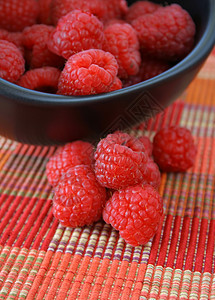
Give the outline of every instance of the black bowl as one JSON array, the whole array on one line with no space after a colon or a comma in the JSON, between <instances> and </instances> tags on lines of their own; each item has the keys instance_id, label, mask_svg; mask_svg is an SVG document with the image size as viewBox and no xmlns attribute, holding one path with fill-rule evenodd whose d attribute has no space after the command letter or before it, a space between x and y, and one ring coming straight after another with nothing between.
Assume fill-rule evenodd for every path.
<instances>
[{"instance_id":1,"label":"black bowl","mask_svg":"<svg viewBox=\"0 0 215 300\"><path fill-rule=\"evenodd\" d=\"M63 143L72 141L76 139L97 139L116 129L124 130L142 121L155 115L174 101L187 87L198 72L214 45L215 39L215 0L179 0L177 1L168 1L168 3L178 3L190 13L196 24L197 30L195 46L189 55L177 64L162 74L146 81L111 93L91 96L75 97L69 97L44 93L30 90L23 88L2 79L0 79L0 134L11 139L25 143L47 145ZM135 1L128 1L130 4ZM159 3L163 1L153 1Z\"/></svg>"}]
</instances>

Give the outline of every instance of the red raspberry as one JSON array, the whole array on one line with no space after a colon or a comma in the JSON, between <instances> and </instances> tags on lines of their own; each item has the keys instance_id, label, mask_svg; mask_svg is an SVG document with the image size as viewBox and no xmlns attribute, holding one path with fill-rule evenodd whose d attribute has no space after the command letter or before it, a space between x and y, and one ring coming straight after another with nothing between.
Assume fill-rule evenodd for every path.
<instances>
[{"instance_id":1,"label":"red raspberry","mask_svg":"<svg viewBox=\"0 0 215 300\"><path fill-rule=\"evenodd\" d=\"M143 179L143 174L144 174L148 157L144 147L142 143L135 138L126 133L117 132L117 133L107 135L107 137L103 139L98 143L97 148L95 154L95 172L97 179L102 186L113 189L117 189L124 188L128 186L133 185L140 183Z\"/></svg>"},{"instance_id":2,"label":"red raspberry","mask_svg":"<svg viewBox=\"0 0 215 300\"><path fill-rule=\"evenodd\" d=\"M51 9L52 4L52 0L38 0L39 8L39 22L43 24L50 25L52 24Z\"/></svg>"},{"instance_id":3,"label":"red raspberry","mask_svg":"<svg viewBox=\"0 0 215 300\"><path fill-rule=\"evenodd\" d=\"M144 145L145 149L145 150L147 153L149 157L153 155L152 154L153 145L149 138L146 136L142 136L137 139Z\"/></svg>"},{"instance_id":4,"label":"red raspberry","mask_svg":"<svg viewBox=\"0 0 215 300\"><path fill-rule=\"evenodd\" d=\"M52 67L41 67L43 68L38 68L31 70L28 71L22 76L17 84L25 88L26 88L43 92L54 93L56 92L57 88L58 82L61 72L59 69Z\"/></svg>"},{"instance_id":5,"label":"red raspberry","mask_svg":"<svg viewBox=\"0 0 215 300\"><path fill-rule=\"evenodd\" d=\"M157 10L157 9L161 7L161 6L150 1L137 1L131 5L128 9L128 11L125 17L125 18L128 23L133 23L131 22L135 20L139 17L145 14L152 13Z\"/></svg>"},{"instance_id":6,"label":"red raspberry","mask_svg":"<svg viewBox=\"0 0 215 300\"><path fill-rule=\"evenodd\" d=\"M26 27L23 31L23 36L22 38L24 46L28 49L32 51L33 52L28 52L28 56L26 59L31 68L39 68L45 66L59 67L63 66L64 62L63 58L55 54L48 49L47 43L51 34L54 30L55 28L52 26L50 26L42 24L36 24L30 27Z\"/></svg>"},{"instance_id":7,"label":"red raspberry","mask_svg":"<svg viewBox=\"0 0 215 300\"><path fill-rule=\"evenodd\" d=\"M103 5L105 9L105 14L103 17L103 21L112 19L117 18L115 19L120 19L128 12L128 8L126 0L100 0L101 4L99 5Z\"/></svg>"},{"instance_id":8,"label":"red raspberry","mask_svg":"<svg viewBox=\"0 0 215 300\"><path fill-rule=\"evenodd\" d=\"M120 24L116 23L109 26L104 30L105 36L105 42L103 48L106 51L112 53L115 57L118 63L119 67L118 76L121 78L125 78L129 75L134 75L138 73L141 60L139 49L139 44L137 36L135 30L128 24Z\"/></svg>"},{"instance_id":9,"label":"red raspberry","mask_svg":"<svg viewBox=\"0 0 215 300\"><path fill-rule=\"evenodd\" d=\"M118 70L118 65L116 60L113 55L109 53L102 50L96 49L86 50L78 53L70 57L67 62L61 74L59 81L58 90L58 94L69 95L86 95L103 93L108 92L110 88L115 80Z\"/></svg>"},{"instance_id":10,"label":"red raspberry","mask_svg":"<svg viewBox=\"0 0 215 300\"><path fill-rule=\"evenodd\" d=\"M46 174L49 182L52 186L56 186L60 180L61 176L70 168L81 164L92 166L94 163L94 150L93 145L87 142L79 141L74 141L76 142L69 143L64 146L58 150L58 152L52 157L50 159L46 166Z\"/></svg>"},{"instance_id":11,"label":"red raspberry","mask_svg":"<svg viewBox=\"0 0 215 300\"><path fill-rule=\"evenodd\" d=\"M170 68L170 66L166 61L158 59L151 58L147 57L149 58L144 57L142 60L139 70L140 71L136 74L138 75L130 76L123 80L123 87L127 87L141 82L147 80L156 76L162 73Z\"/></svg>"},{"instance_id":12,"label":"red raspberry","mask_svg":"<svg viewBox=\"0 0 215 300\"><path fill-rule=\"evenodd\" d=\"M159 194L152 186L148 185L138 185L136 186L131 186L121 190L114 192L112 198L107 201L103 213L103 218L105 222L112 225L118 231L122 238L124 238L126 242L133 246L144 245L153 237L157 230L160 223L163 212L162 204L162 200Z\"/></svg>"},{"instance_id":13,"label":"red raspberry","mask_svg":"<svg viewBox=\"0 0 215 300\"><path fill-rule=\"evenodd\" d=\"M80 226L89 225L99 220L102 216L102 211L105 204L106 198L106 189L100 186L96 179L95 174L89 166L83 165L79 165L68 170L64 175L60 181L54 192L54 197L53 201L54 207L54 215L60 222L63 226L67 226L74 227Z\"/></svg>"},{"instance_id":14,"label":"red raspberry","mask_svg":"<svg viewBox=\"0 0 215 300\"><path fill-rule=\"evenodd\" d=\"M36 22L39 10L38 4L37 0L6 0L1 0L0 3L0 27L10 31L21 31L27 26L29 26L35 24Z\"/></svg>"},{"instance_id":15,"label":"red raspberry","mask_svg":"<svg viewBox=\"0 0 215 300\"><path fill-rule=\"evenodd\" d=\"M76 10L69 13L60 19L57 26L55 30L52 34L49 41L48 46L51 51L57 54L62 56L67 59L72 55L81 51L90 49L94 48L101 49L104 41L103 24L92 14L88 12L83 12L79 10Z\"/></svg>"},{"instance_id":16,"label":"red raspberry","mask_svg":"<svg viewBox=\"0 0 215 300\"><path fill-rule=\"evenodd\" d=\"M0 29L0 40L6 40L10 42L15 44L19 49L23 55L24 57L24 49L22 41L22 33L20 32L10 32L4 29Z\"/></svg>"},{"instance_id":17,"label":"red raspberry","mask_svg":"<svg viewBox=\"0 0 215 300\"><path fill-rule=\"evenodd\" d=\"M20 51L16 46L14 43L9 42L6 40L0 40L0 77L11 82L15 83L21 76L24 72L25 70L25 62L21 52Z\"/></svg>"},{"instance_id":18,"label":"red raspberry","mask_svg":"<svg viewBox=\"0 0 215 300\"><path fill-rule=\"evenodd\" d=\"M149 54L155 57L168 60L176 60L181 59L189 53L193 47L195 31L195 25L189 13L176 4L171 5L166 7L159 8L153 13L144 15L133 21L132 25L137 32L143 54Z\"/></svg>"},{"instance_id":19,"label":"red raspberry","mask_svg":"<svg viewBox=\"0 0 215 300\"><path fill-rule=\"evenodd\" d=\"M57 24L60 18L64 16L70 12L74 10L81 10L86 12L90 12L94 15L98 17L100 20L105 14L105 10L103 2L100 1L102 0L52 0L52 20L54 24Z\"/></svg>"},{"instance_id":20,"label":"red raspberry","mask_svg":"<svg viewBox=\"0 0 215 300\"><path fill-rule=\"evenodd\" d=\"M183 172L193 166L196 154L196 149L193 138L190 131L185 128L174 126L168 128L164 128L157 132L154 138L153 143L153 156L155 161L158 165L162 171L169 172Z\"/></svg>"},{"instance_id":21,"label":"red raspberry","mask_svg":"<svg viewBox=\"0 0 215 300\"><path fill-rule=\"evenodd\" d=\"M159 169L157 165L153 160L154 159L149 158L148 162L147 162L145 171L143 177L144 178L141 184L149 184L153 186L154 188L158 189L160 185L161 177L161 175Z\"/></svg>"}]
</instances>

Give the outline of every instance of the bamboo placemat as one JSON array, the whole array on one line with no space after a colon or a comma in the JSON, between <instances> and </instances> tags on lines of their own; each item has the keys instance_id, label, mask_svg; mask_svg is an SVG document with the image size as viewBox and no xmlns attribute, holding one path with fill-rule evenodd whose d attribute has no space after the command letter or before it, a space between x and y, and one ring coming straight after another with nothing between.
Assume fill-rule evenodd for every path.
<instances>
[{"instance_id":1,"label":"bamboo placemat","mask_svg":"<svg viewBox=\"0 0 215 300\"><path fill-rule=\"evenodd\" d=\"M156 130L164 126L177 124L189 128L194 136L198 150L195 166L184 174L162 173L160 192L164 200L165 215L156 236L147 245L134 248L125 243L116 231L102 221L88 227L72 229L62 227L52 215L52 190L48 183L44 172L47 161L56 149L52 147L28 146L0 137L0 299L113 299L215 299L215 277L214 273L215 263L215 185L215 51L213 51L196 78L180 98L155 118L134 130L137 135L143 132L152 138Z\"/></svg>"}]
</instances>

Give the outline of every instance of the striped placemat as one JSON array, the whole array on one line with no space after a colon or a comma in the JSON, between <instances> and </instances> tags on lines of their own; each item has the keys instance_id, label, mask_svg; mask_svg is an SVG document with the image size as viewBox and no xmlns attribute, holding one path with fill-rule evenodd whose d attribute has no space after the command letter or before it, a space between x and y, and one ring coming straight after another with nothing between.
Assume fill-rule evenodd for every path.
<instances>
[{"instance_id":1,"label":"striped placemat","mask_svg":"<svg viewBox=\"0 0 215 300\"><path fill-rule=\"evenodd\" d=\"M72 229L62 227L52 215L52 190L47 181L44 170L49 157L55 152L55 147L28 146L0 137L0 299L112 299L215 299L215 195L215 54L214 50L196 78L180 98L155 118L135 129L137 136L143 132L152 138L156 130L164 126L177 124L189 128L194 136L198 150L195 166L184 174L162 173L160 192L164 200L164 213L163 221L154 239L144 246L132 247L125 243L116 231L102 221L88 227Z\"/></svg>"}]
</instances>

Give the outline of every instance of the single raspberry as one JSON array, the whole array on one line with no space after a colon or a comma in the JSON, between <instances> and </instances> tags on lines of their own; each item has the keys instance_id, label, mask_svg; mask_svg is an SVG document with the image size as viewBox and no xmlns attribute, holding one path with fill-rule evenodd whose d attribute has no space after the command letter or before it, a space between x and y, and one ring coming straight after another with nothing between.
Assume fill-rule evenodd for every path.
<instances>
[{"instance_id":1,"label":"single raspberry","mask_svg":"<svg viewBox=\"0 0 215 300\"><path fill-rule=\"evenodd\" d=\"M133 23L131 22L137 19L137 18L141 16L149 13L153 13L155 11L159 8L161 7L161 6L150 1L136 1L130 6L129 6L127 14L125 16L125 20L129 23Z\"/></svg>"},{"instance_id":2,"label":"single raspberry","mask_svg":"<svg viewBox=\"0 0 215 300\"><path fill-rule=\"evenodd\" d=\"M126 13L128 12L128 8L126 0L100 0L101 4L99 5L103 5L104 9L105 9L105 13L103 17L103 21L109 20L112 19L119 19L123 18Z\"/></svg>"},{"instance_id":3,"label":"single raspberry","mask_svg":"<svg viewBox=\"0 0 215 300\"><path fill-rule=\"evenodd\" d=\"M102 211L105 204L106 198L106 189L100 186L96 179L95 174L89 166L83 165L79 165L68 170L63 176L58 185L55 189L53 202L54 206L54 215L60 222L63 226L67 226L74 227L80 226L89 225L99 220L102 216Z\"/></svg>"},{"instance_id":4,"label":"single raspberry","mask_svg":"<svg viewBox=\"0 0 215 300\"><path fill-rule=\"evenodd\" d=\"M145 150L150 158L150 156L152 156L153 145L149 138L146 136L142 136L138 137L138 140L144 145L145 149Z\"/></svg>"},{"instance_id":5,"label":"single raspberry","mask_svg":"<svg viewBox=\"0 0 215 300\"><path fill-rule=\"evenodd\" d=\"M43 68L38 68L27 71L20 79L17 84L25 88L26 88L43 92L51 93L55 93L57 89L58 82L61 72L59 69L52 67L41 67Z\"/></svg>"},{"instance_id":6,"label":"single raspberry","mask_svg":"<svg viewBox=\"0 0 215 300\"><path fill-rule=\"evenodd\" d=\"M52 186L56 186L59 182L61 178L61 177L69 168L82 164L86 165L93 166L94 162L94 148L92 144L87 142L79 141L74 141L76 142L69 143L60 148L55 155L51 157L46 166L46 174L49 182Z\"/></svg>"},{"instance_id":7,"label":"single raspberry","mask_svg":"<svg viewBox=\"0 0 215 300\"><path fill-rule=\"evenodd\" d=\"M66 63L59 80L58 89L58 94L69 95L86 95L103 93L108 92L110 88L115 80L118 70L118 65L116 60L113 55L108 52L102 50L96 49L91 49L80 52L70 57Z\"/></svg>"},{"instance_id":8,"label":"single raspberry","mask_svg":"<svg viewBox=\"0 0 215 300\"><path fill-rule=\"evenodd\" d=\"M153 156L155 161L158 165L162 171L169 172L184 172L188 169L194 164L196 153L196 147L191 133L188 129L176 126L170 126L172 127L162 129L157 132L154 138L153 143Z\"/></svg>"},{"instance_id":9,"label":"single raspberry","mask_svg":"<svg viewBox=\"0 0 215 300\"><path fill-rule=\"evenodd\" d=\"M103 48L106 51L112 53L115 57L118 63L119 67L118 76L121 78L125 78L130 75L134 75L138 73L140 64L141 62L141 58L139 50L139 44L137 36L135 31L130 24L114 24L109 26L104 30L105 36L105 42Z\"/></svg>"},{"instance_id":10,"label":"single raspberry","mask_svg":"<svg viewBox=\"0 0 215 300\"><path fill-rule=\"evenodd\" d=\"M95 154L95 172L97 179L102 186L113 189L118 189L133 185L140 183L143 179L143 175L145 171L148 156L142 143L135 138L126 133L116 132L108 135L98 143L97 148Z\"/></svg>"},{"instance_id":11,"label":"single raspberry","mask_svg":"<svg viewBox=\"0 0 215 300\"><path fill-rule=\"evenodd\" d=\"M48 45L49 49L53 52L57 54L62 56L67 59L72 55L81 51L95 48L97 49L101 49L104 41L103 24L92 14L88 12L83 12L79 10L76 10L69 13L60 19L58 25L54 31L51 35Z\"/></svg>"},{"instance_id":12,"label":"single raspberry","mask_svg":"<svg viewBox=\"0 0 215 300\"><path fill-rule=\"evenodd\" d=\"M51 12L52 16L52 20L54 24L57 24L60 18L61 18L70 12L74 10L80 10L91 13L100 19L102 19L104 16L106 12L103 2L100 1L102 0L52 0L52 6L51 4L52 9Z\"/></svg>"},{"instance_id":13,"label":"single raspberry","mask_svg":"<svg viewBox=\"0 0 215 300\"><path fill-rule=\"evenodd\" d=\"M107 201L103 213L103 218L105 222L112 225L115 229L119 231L120 236L125 239L126 242L133 246L144 245L153 237L156 232L161 221L161 218L163 213L162 200L159 194L152 186L148 185L138 185L134 186L131 186L121 190L114 192L112 198Z\"/></svg>"},{"instance_id":14,"label":"single raspberry","mask_svg":"<svg viewBox=\"0 0 215 300\"><path fill-rule=\"evenodd\" d=\"M136 75L132 76L130 76L123 81L123 87L127 87L141 82L147 80L156 76L162 73L170 68L170 64L163 60L159 59L152 58L148 57L143 57L142 60L139 70L139 71Z\"/></svg>"},{"instance_id":15,"label":"single raspberry","mask_svg":"<svg viewBox=\"0 0 215 300\"><path fill-rule=\"evenodd\" d=\"M143 182L142 180L141 184L149 184L153 186L154 188L158 189L160 185L161 177L161 175L158 167L156 163L154 162L152 158L149 158L148 162L147 162L145 171L143 177Z\"/></svg>"},{"instance_id":16,"label":"single raspberry","mask_svg":"<svg viewBox=\"0 0 215 300\"><path fill-rule=\"evenodd\" d=\"M173 61L181 59L185 57L191 50L193 46L194 42L195 29L195 25L191 17L187 11L177 4L173 4L165 7L158 8L154 13L144 15L138 18L132 22L132 25L137 32L143 54L149 54L152 56L159 58Z\"/></svg>"},{"instance_id":17,"label":"single raspberry","mask_svg":"<svg viewBox=\"0 0 215 300\"><path fill-rule=\"evenodd\" d=\"M24 29L22 35L22 39L24 46L28 49L32 49L34 45L47 42L49 38L51 33L54 31L55 27L50 25L40 24L34 24L36 25L29 26Z\"/></svg>"},{"instance_id":18,"label":"single raspberry","mask_svg":"<svg viewBox=\"0 0 215 300\"><path fill-rule=\"evenodd\" d=\"M64 60L62 57L55 54L48 49L47 43L49 39L50 35L54 30L55 28L52 26L50 26L42 24L35 24L35 25L27 27L23 30L22 36L22 40L24 45L29 51L27 52L26 59L30 68L38 68L46 66L58 67L59 68L64 65Z\"/></svg>"},{"instance_id":19,"label":"single raspberry","mask_svg":"<svg viewBox=\"0 0 215 300\"><path fill-rule=\"evenodd\" d=\"M21 31L27 26L29 26L35 24L38 16L39 10L38 4L37 0L10 0L4 1L6 0L1 0L0 3L0 27L5 29L9 31Z\"/></svg>"},{"instance_id":20,"label":"single raspberry","mask_svg":"<svg viewBox=\"0 0 215 300\"><path fill-rule=\"evenodd\" d=\"M52 25L52 19L51 12L52 0L38 0L39 10L39 14L38 19L39 17L39 23L45 24L48 25Z\"/></svg>"},{"instance_id":21,"label":"single raspberry","mask_svg":"<svg viewBox=\"0 0 215 300\"><path fill-rule=\"evenodd\" d=\"M0 77L4 79L14 83L17 82L25 70L25 62L21 52L20 51L14 43L9 42L6 40L0 40Z\"/></svg>"},{"instance_id":22,"label":"single raspberry","mask_svg":"<svg viewBox=\"0 0 215 300\"><path fill-rule=\"evenodd\" d=\"M10 32L4 29L1 29L0 27L0 40L6 40L13 43L18 47L24 57L24 49L22 41L22 33L20 32Z\"/></svg>"}]
</instances>

